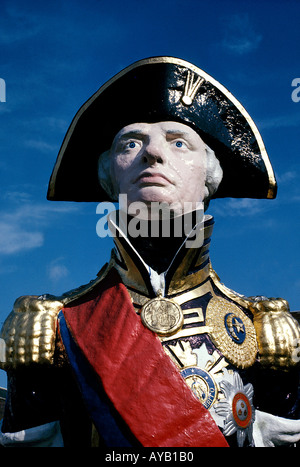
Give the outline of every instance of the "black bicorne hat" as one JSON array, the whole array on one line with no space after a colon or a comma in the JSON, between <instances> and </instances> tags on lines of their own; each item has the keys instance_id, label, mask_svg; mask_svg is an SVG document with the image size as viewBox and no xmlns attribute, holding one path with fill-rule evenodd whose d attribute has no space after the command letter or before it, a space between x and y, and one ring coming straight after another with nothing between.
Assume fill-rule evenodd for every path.
<instances>
[{"instance_id":1,"label":"black bicorne hat","mask_svg":"<svg viewBox=\"0 0 300 467\"><path fill-rule=\"evenodd\" d=\"M225 87L199 68L183 60L171 57L152 57L137 62L126 68L108 81L81 107L75 116L67 132L59 153L50 179L47 198L51 200L66 201L110 201L109 196L100 185L98 179L98 159L100 154L109 149L116 134L124 127L133 123L151 123L163 121L176 121L189 125L199 134L206 144L214 150L223 170L223 179L213 198L231 197L238 198L275 198L277 189L274 173L259 131L244 108Z\"/></svg>"}]
</instances>

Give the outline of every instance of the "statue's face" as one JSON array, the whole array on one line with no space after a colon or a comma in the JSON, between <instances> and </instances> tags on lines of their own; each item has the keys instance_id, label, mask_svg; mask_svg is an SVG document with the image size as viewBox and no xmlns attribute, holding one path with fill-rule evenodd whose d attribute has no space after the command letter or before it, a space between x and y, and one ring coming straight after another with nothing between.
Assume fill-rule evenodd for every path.
<instances>
[{"instance_id":1,"label":"statue's face","mask_svg":"<svg viewBox=\"0 0 300 467\"><path fill-rule=\"evenodd\" d=\"M177 122L165 121L151 124L145 123L131 124L123 128L115 137L111 150L111 175L117 193L127 195L128 204L137 201L142 201L148 204L154 201L168 203L178 213L182 212L185 202L193 203L193 210L198 202L203 201L206 173L206 155L205 144L197 133L188 126Z\"/></svg>"}]
</instances>

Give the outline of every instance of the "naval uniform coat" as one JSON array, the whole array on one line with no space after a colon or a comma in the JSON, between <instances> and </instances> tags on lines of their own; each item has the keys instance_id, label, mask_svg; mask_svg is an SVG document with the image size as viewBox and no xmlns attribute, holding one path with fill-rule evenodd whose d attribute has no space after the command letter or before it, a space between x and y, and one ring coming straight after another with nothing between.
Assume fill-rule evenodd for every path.
<instances>
[{"instance_id":1,"label":"naval uniform coat","mask_svg":"<svg viewBox=\"0 0 300 467\"><path fill-rule=\"evenodd\" d=\"M4 367L8 376L8 395L1 430L0 444L8 446L18 444L38 446L188 446L182 435L186 428L168 424L168 402L173 403L176 381L183 384L179 391L188 391L187 399L191 396L190 407L205 408L204 423L212 427L212 434L203 445L221 445L238 446L293 445L298 438L281 436L282 424L297 423L299 416L299 398L298 394L299 366L292 343L300 337L299 323L292 316L285 300L269 300L264 297L248 298L234 292L223 285L212 268L209 257L209 249L213 218L207 218L204 229L204 240L199 248L180 248L167 270L160 275L150 268L124 235L117 237L110 262L100 272L96 280L62 296L22 297L16 301L14 310L4 323L2 334L7 346L7 360ZM146 359L154 359L152 355L146 355L143 366L143 349L135 356L138 346L132 347L130 331L119 332L120 342L103 343L112 324L114 332L117 326L114 322L100 335L99 342L88 337L89 328L85 324L86 316L94 323L96 303L101 317L103 306L107 311L107 317L102 321L105 327L115 304L121 302L116 312L116 321L123 314L122 300L127 302L139 331L145 327L141 322L141 312L147 303L159 294L176 303L182 311L183 321L178 329L168 335L147 330L147 344L157 346L160 365L166 365L166 378L159 374L142 376L147 382L140 391L138 372L148 371ZM171 410L172 414L183 411L184 424L190 424L194 439L190 446L202 445L195 426L198 422L179 399ZM132 359L130 364L102 361L97 370L97 353L105 356L114 345L112 354ZM157 394L150 409L145 404L145 394L150 394L153 381L162 387L161 402ZM277 435L264 434L260 427L266 423L275 428L278 421ZM127 405L123 399L127 384L138 393L132 402L127 393ZM145 421L146 416L135 415L145 410L155 415ZM165 419L154 414L166 406ZM158 324L163 328L167 317ZM101 369L111 364L106 373ZM106 351L101 353L101 346L106 346ZM96 352L91 359L90 352Z\"/></svg>"}]
</instances>

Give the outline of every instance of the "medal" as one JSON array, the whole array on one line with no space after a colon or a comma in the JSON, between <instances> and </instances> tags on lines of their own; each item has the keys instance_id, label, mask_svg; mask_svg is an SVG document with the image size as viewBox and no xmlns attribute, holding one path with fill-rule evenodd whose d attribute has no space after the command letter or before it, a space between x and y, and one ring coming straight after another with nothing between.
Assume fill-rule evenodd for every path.
<instances>
[{"instance_id":1,"label":"medal","mask_svg":"<svg viewBox=\"0 0 300 467\"><path fill-rule=\"evenodd\" d=\"M253 403L254 390L252 384L248 383L245 386L239 374L235 372L231 374L225 370L224 374L224 378L219 384L224 397L213 407L217 414L223 418L223 432L224 436L230 436L235 433L237 434L237 443L239 447L243 446L248 437L249 443L253 443L253 423L255 419L255 409Z\"/></svg>"},{"instance_id":2,"label":"medal","mask_svg":"<svg viewBox=\"0 0 300 467\"><path fill-rule=\"evenodd\" d=\"M196 367L187 367L180 372L182 376L194 394L200 401L206 409L209 409L214 403L216 399L218 392L217 386L213 378L206 370Z\"/></svg>"},{"instance_id":3,"label":"medal","mask_svg":"<svg viewBox=\"0 0 300 467\"><path fill-rule=\"evenodd\" d=\"M209 301L206 312L206 324L210 329L210 336L214 344L221 352L228 361L239 368L246 368L252 366L256 360L257 350L257 345L255 329L252 322L238 306L219 297L214 297Z\"/></svg>"},{"instance_id":4,"label":"medal","mask_svg":"<svg viewBox=\"0 0 300 467\"><path fill-rule=\"evenodd\" d=\"M150 300L141 308L141 320L146 327L160 336L170 336L180 330L183 324L184 318L182 310L180 306L172 300L165 298L160 294L155 298Z\"/></svg>"}]
</instances>

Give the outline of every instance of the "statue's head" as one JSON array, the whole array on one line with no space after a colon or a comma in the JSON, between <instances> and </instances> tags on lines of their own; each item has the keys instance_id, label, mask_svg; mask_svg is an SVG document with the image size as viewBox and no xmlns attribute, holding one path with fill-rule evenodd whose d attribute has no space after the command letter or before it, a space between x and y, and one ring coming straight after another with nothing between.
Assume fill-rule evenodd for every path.
<instances>
[{"instance_id":1,"label":"statue's head","mask_svg":"<svg viewBox=\"0 0 300 467\"><path fill-rule=\"evenodd\" d=\"M110 149L101 154L99 161L99 181L111 199L117 201L120 194L126 194L128 205L139 200L149 205L153 202L165 203L172 208L174 214L181 214L187 209L195 210L201 201L207 206L210 199L217 189L222 179L222 170L218 160L213 152L190 126L174 121L165 121L154 123L134 123L126 126L116 135Z\"/></svg>"},{"instance_id":2,"label":"statue's head","mask_svg":"<svg viewBox=\"0 0 300 467\"><path fill-rule=\"evenodd\" d=\"M49 184L48 200L97 201L116 201L119 193L126 193L129 201L162 201L180 204L185 201L197 202L202 200L207 205L211 198L233 197L244 198L274 198L276 194L276 183L273 171L261 137L251 118L241 104L217 81L195 66L183 60L170 57L154 57L137 62L120 72L100 88L78 111L67 133L58 156Z\"/></svg>"}]
</instances>

